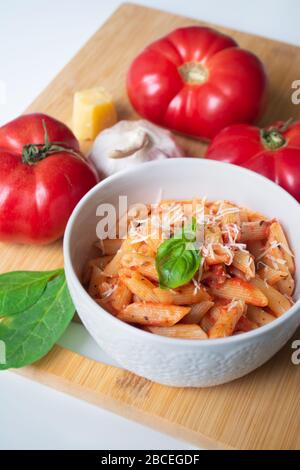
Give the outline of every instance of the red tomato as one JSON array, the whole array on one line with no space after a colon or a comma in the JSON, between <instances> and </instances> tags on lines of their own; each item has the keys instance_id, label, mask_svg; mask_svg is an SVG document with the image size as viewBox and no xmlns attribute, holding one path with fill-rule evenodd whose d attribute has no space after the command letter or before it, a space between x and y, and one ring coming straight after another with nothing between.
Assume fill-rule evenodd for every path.
<instances>
[{"instance_id":1,"label":"red tomato","mask_svg":"<svg viewBox=\"0 0 300 470\"><path fill-rule=\"evenodd\" d=\"M63 124L51 117L41 114L30 114L21 116L0 128L0 240L21 243L43 244L52 242L62 236L69 217L75 206L85 193L97 183L97 177L93 168L88 164L80 153L79 144L72 132Z\"/></svg>"},{"instance_id":2,"label":"red tomato","mask_svg":"<svg viewBox=\"0 0 300 470\"><path fill-rule=\"evenodd\" d=\"M264 99L267 81L263 65L255 55L239 48L233 39L207 27L192 26L178 29L148 46L133 62L128 73L127 84L128 94L132 104L139 114L159 125L200 138L212 138L224 127L237 122L252 122L260 113Z\"/></svg>"},{"instance_id":3,"label":"red tomato","mask_svg":"<svg viewBox=\"0 0 300 470\"><path fill-rule=\"evenodd\" d=\"M278 122L267 128L262 130L256 127L248 125L236 125L230 126L219 133L212 142L208 148L206 155L207 158L239 165L260 173L273 181L288 191L300 202L300 121L290 125L285 124L282 122Z\"/></svg>"}]
</instances>

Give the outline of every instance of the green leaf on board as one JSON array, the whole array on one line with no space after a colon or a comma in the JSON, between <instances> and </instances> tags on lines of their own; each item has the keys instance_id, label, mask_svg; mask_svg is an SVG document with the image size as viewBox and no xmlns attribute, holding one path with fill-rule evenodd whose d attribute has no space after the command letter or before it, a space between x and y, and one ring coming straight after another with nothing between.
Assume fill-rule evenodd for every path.
<instances>
[{"instance_id":1,"label":"green leaf on board","mask_svg":"<svg viewBox=\"0 0 300 470\"><path fill-rule=\"evenodd\" d=\"M0 275L0 317L12 315L23 311L36 303L43 293L49 280L53 277L63 272L63 268L58 270L45 272L23 271L10 272Z\"/></svg>"},{"instance_id":2,"label":"green leaf on board","mask_svg":"<svg viewBox=\"0 0 300 470\"><path fill-rule=\"evenodd\" d=\"M32 363L38 360L48 353L64 332L73 317L75 309L66 284L65 275L63 271L48 282L44 291L35 304L17 315L8 316L0 318L0 340L5 352L5 361L0 362L0 370L11 368L18 368Z\"/></svg>"}]
</instances>

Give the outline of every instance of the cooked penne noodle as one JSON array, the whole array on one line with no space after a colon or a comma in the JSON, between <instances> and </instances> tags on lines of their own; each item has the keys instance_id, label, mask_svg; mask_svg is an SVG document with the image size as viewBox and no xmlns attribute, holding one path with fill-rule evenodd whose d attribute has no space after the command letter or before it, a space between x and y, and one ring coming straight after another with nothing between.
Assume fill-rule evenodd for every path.
<instances>
[{"instance_id":1,"label":"cooked penne noodle","mask_svg":"<svg viewBox=\"0 0 300 470\"><path fill-rule=\"evenodd\" d=\"M140 274L139 272L124 268L119 271L119 276L122 281L128 288L131 292L139 297L142 301L151 302L155 302L159 303L159 299L154 292L155 285L149 280Z\"/></svg>"},{"instance_id":2,"label":"cooked penne noodle","mask_svg":"<svg viewBox=\"0 0 300 470\"><path fill-rule=\"evenodd\" d=\"M118 313L118 318L126 322L140 324L140 325L157 326L172 326L179 322L183 317L189 313L190 308L181 306L146 303L131 303L124 309Z\"/></svg>"},{"instance_id":3,"label":"cooked penne noodle","mask_svg":"<svg viewBox=\"0 0 300 470\"><path fill-rule=\"evenodd\" d=\"M221 312L213 326L209 329L208 334L209 338L221 338L231 336L234 332L237 324L243 314L244 308L244 302L240 300L236 301L233 301L227 306L221 308Z\"/></svg>"},{"instance_id":4,"label":"cooked penne noodle","mask_svg":"<svg viewBox=\"0 0 300 470\"><path fill-rule=\"evenodd\" d=\"M205 332L208 332L212 327L215 323L221 314L223 305L216 305L208 311L208 313L204 315L204 316L200 322L200 325Z\"/></svg>"},{"instance_id":5,"label":"cooked penne noodle","mask_svg":"<svg viewBox=\"0 0 300 470\"><path fill-rule=\"evenodd\" d=\"M118 251L114 257L112 259L106 266L104 270L104 274L105 274L108 276L117 276L119 271L121 267L121 261L123 254L121 251Z\"/></svg>"},{"instance_id":6,"label":"cooked penne noodle","mask_svg":"<svg viewBox=\"0 0 300 470\"><path fill-rule=\"evenodd\" d=\"M242 280L237 278L233 278L225 281L225 283L217 287L212 288L208 291L215 296L227 299L236 299L245 301L248 304L250 304L263 307L268 305L268 300L264 292L254 284Z\"/></svg>"},{"instance_id":7,"label":"cooked penne noodle","mask_svg":"<svg viewBox=\"0 0 300 470\"><path fill-rule=\"evenodd\" d=\"M244 281L248 282L251 278L250 278L244 273L238 269L233 266L230 266L228 270L232 277L236 277L243 280Z\"/></svg>"},{"instance_id":8,"label":"cooked penne noodle","mask_svg":"<svg viewBox=\"0 0 300 470\"><path fill-rule=\"evenodd\" d=\"M246 222L241 225L241 231L240 240L241 242L252 241L263 240L267 238L269 234L269 232L270 222L265 220L261 220L257 221L251 222Z\"/></svg>"},{"instance_id":9,"label":"cooked penne noodle","mask_svg":"<svg viewBox=\"0 0 300 470\"><path fill-rule=\"evenodd\" d=\"M217 215L221 219L221 223L222 225L231 224L239 224L241 223L240 218L240 213L241 209L234 205L226 202L220 204L220 206Z\"/></svg>"},{"instance_id":10,"label":"cooked penne noodle","mask_svg":"<svg viewBox=\"0 0 300 470\"><path fill-rule=\"evenodd\" d=\"M265 242L261 240L255 240L251 241L248 241L247 244L247 248L248 250L252 255L255 259L261 258L260 257L264 250L264 244Z\"/></svg>"},{"instance_id":11,"label":"cooked penne noodle","mask_svg":"<svg viewBox=\"0 0 300 470\"><path fill-rule=\"evenodd\" d=\"M249 306L247 312L247 318L253 322L254 322L259 326L263 326L275 320L277 318L274 316L262 309L254 306Z\"/></svg>"},{"instance_id":12,"label":"cooked penne noodle","mask_svg":"<svg viewBox=\"0 0 300 470\"><path fill-rule=\"evenodd\" d=\"M205 234L205 240L204 238L205 244L206 246L212 244L218 244L222 243L222 231L220 227L218 226L208 226L210 227L205 227L204 236Z\"/></svg>"},{"instance_id":13,"label":"cooked penne noodle","mask_svg":"<svg viewBox=\"0 0 300 470\"><path fill-rule=\"evenodd\" d=\"M281 251L284 259L286 260L288 269L292 275L295 271L295 266L293 258L293 255L291 251L286 237L282 228L280 224L277 221L272 223L270 227L270 231L269 240L270 244L276 242L279 244L280 251Z\"/></svg>"},{"instance_id":14,"label":"cooked penne noodle","mask_svg":"<svg viewBox=\"0 0 300 470\"><path fill-rule=\"evenodd\" d=\"M159 280L158 274L155 266L155 262L154 264L148 264L140 266L137 268L140 273L144 276L150 279L158 282Z\"/></svg>"},{"instance_id":15,"label":"cooked penne noodle","mask_svg":"<svg viewBox=\"0 0 300 470\"><path fill-rule=\"evenodd\" d=\"M132 293L126 285L120 280L119 280L116 288L113 292L110 299L110 302L113 308L117 311L121 310L128 306L131 302L133 297Z\"/></svg>"},{"instance_id":16,"label":"cooked penne noodle","mask_svg":"<svg viewBox=\"0 0 300 470\"><path fill-rule=\"evenodd\" d=\"M245 332L250 331L253 329L257 328L257 325L253 322L248 319L245 315L247 309L247 305L244 304L244 309L243 314L238 321L235 328L235 331ZM222 311L222 308L224 308L224 305L220 304L210 310L210 315L206 326L209 326L206 331L212 327L215 323L219 317ZM227 304L229 306L230 304L231 303Z\"/></svg>"},{"instance_id":17,"label":"cooked penne noodle","mask_svg":"<svg viewBox=\"0 0 300 470\"><path fill-rule=\"evenodd\" d=\"M124 240L120 239L106 239L104 240L100 240L95 243L96 247L101 250L102 255L112 255L116 254L119 249L120 249L122 244Z\"/></svg>"},{"instance_id":18,"label":"cooked penne noodle","mask_svg":"<svg viewBox=\"0 0 300 470\"><path fill-rule=\"evenodd\" d=\"M286 260L284 259L280 250L279 247L275 246L268 246L264 252L263 251L263 256L258 257L258 264L261 262L266 265L276 270L284 271L285 273L289 274L289 270L288 269Z\"/></svg>"},{"instance_id":19,"label":"cooked penne noodle","mask_svg":"<svg viewBox=\"0 0 300 470\"><path fill-rule=\"evenodd\" d=\"M190 312L190 313L183 318L182 323L187 324L196 324L200 323L200 322L206 313L213 307L214 303L211 301L206 300L208 301L203 301L199 303L192 305Z\"/></svg>"},{"instance_id":20,"label":"cooked penne noodle","mask_svg":"<svg viewBox=\"0 0 300 470\"><path fill-rule=\"evenodd\" d=\"M155 252L149 245L144 242L140 242L139 244L135 244L134 247L133 251L143 255L146 256L150 257L155 258L156 254L156 250Z\"/></svg>"},{"instance_id":21,"label":"cooked penne noodle","mask_svg":"<svg viewBox=\"0 0 300 470\"><path fill-rule=\"evenodd\" d=\"M121 262L122 257L125 252L134 250L134 245L130 242L133 241L129 238L125 240L124 240L120 248L113 258L106 266L103 273L109 276L117 276L119 271L122 267Z\"/></svg>"},{"instance_id":22,"label":"cooked penne noodle","mask_svg":"<svg viewBox=\"0 0 300 470\"><path fill-rule=\"evenodd\" d=\"M207 334L210 329L211 329L214 324L216 320L215 320L210 312L208 312L202 319L200 322L200 326Z\"/></svg>"},{"instance_id":23,"label":"cooked penne noodle","mask_svg":"<svg viewBox=\"0 0 300 470\"><path fill-rule=\"evenodd\" d=\"M147 327L147 330L153 333L158 335L176 338L187 339L192 339L199 340L208 338L207 334L205 333L199 325L195 324L177 324L170 327Z\"/></svg>"},{"instance_id":24,"label":"cooked penne noodle","mask_svg":"<svg viewBox=\"0 0 300 470\"><path fill-rule=\"evenodd\" d=\"M213 265L209 266L208 269L203 272L200 280L210 287L219 285L224 283L228 277L228 275L224 264L222 263L223 264Z\"/></svg>"},{"instance_id":25,"label":"cooked penne noodle","mask_svg":"<svg viewBox=\"0 0 300 470\"><path fill-rule=\"evenodd\" d=\"M258 277L254 278L256 279L251 280L251 284L256 288L260 290L264 294L268 301L267 305L276 316L280 316L288 310L292 305L289 299L286 297L273 287L269 285L269 284ZM253 304L259 306L266 306L264 305Z\"/></svg>"},{"instance_id":26,"label":"cooked penne noodle","mask_svg":"<svg viewBox=\"0 0 300 470\"><path fill-rule=\"evenodd\" d=\"M155 294L159 300L160 303L165 304L173 304L173 299L176 292L176 291L168 289L163 289L155 286L154 291Z\"/></svg>"},{"instance_id":27,"label":"cooked penne noodle","mask_svg":"<svg viewBox=\"0 0 300 470\"><path fill-rule=\"evenodd\" d=\"M159 288L155 288L154 291L155 294L158 298L161 303L171 303L175 305L189 305L196 304L202 301L211 300L211 298L207 291L202 286L198 288L193 285L187 285L183 287L173 290L167 290Z\"/></svg>"},{"instance_id":28,"label":"cooked penne noodle","mask_svg":"<svg viewBox=\"0 0 300 470\"><path fill-rule=\"evenodd\" d=\"M121 263L123 267L132 268L132 267L136 268L141 274L148 278L152 280L158 281L159 280L157 271L155 265L155 258L147 256L137 253L125 253L121 259Z\"/></svg>"},{"instance_id":29,"label":"cooked penne noodle","mask_svg":"<svg viewBox=\"0 0 300 470\"><path fill-rule=\"evenodd\" d=\"M220 244L213 244L208 246L208 248L205 248L202 252L202 254L204 250L205 256L205 262L208 266L213 265L215 265L223 263L227 265L228 265L232 264L233 254L229 248L219 243Z\"/></svg>"},{"instance_id":30,"label":"cooked penne noodle","mask_svg":"<svg viewBox=\"0 0 300 470\"><path fill-rule=\"evenodd\" d=\"M99 305L122 321L142 327L151 333L172 338L201 339L219 338L246 333L273 321L288 310L293 304L292 296L295 289L295 268L294 257L282 226L275 218L269 219L258 212L239 206L228 200L209 201L205 197L179 201L171 199L161 200L153 204L135 204L124 217L125 234L116 231L122 238L99 240L96 244L102 255L89 260L83 269L82 280L89 293Z\"/></svg>"},{"instance_id":31,"label":"cooked penne noodle","mask_svg":"<svg viewBox=\"0 0 300 470\"><path fill-rule=\"evenodd\" d=\"M88 287L88 292L91 296L95 298L99 298L100 296L100 288L101 284L107 279L103 276L103 274L102 270L95 265L93 265L91 270L91 274Z\"/></svg>"},{"instance_id":32,"label":"cooked penne noodle","mask_svg":"<svg viewBox=\"0 0 300 470\"><path fill-rule=\"evenodd\" d=\"M265 218L261 213L254 211L251 210L246 208L247 216L249 221L258 221L265 220Z\"/></svg>"},{"instance_id":33,"label":"cooked penne noodle","mask_svg":"<svg viewBox=\"0 0 300 470\"><path fill-rule=\"evenodd\" d=\"M163 241L163 239L159 238L153 239L155 238L149 238L145 240L145 242L151 250L155 253L157 252L158 248L161 244Z\"/></svg>"},{"instance_id":34,"label":"cooked penne noodle","mask_svg":"<svg viewBox=\"0 0 300 470\"><path fill-rule=\"evenodd\" d=\"M87 262L84 268L82 276L82 281L84 285L88 285L92 272L92 267L95 266L99 268L101 270L103 270L113 257L114 256L103 256L95 258L94 258Z\"/></svg>"},{"instance_id":35,"label":"cooked penne noodle","mask_svg":"<svg viewBox=\"0 0 300 470\"><path fill-rule=\"evenodd\" d=\"M262 278L264 280L268 282L268 284L273 285L284 279L288 278L288 273L284 271L274 269L267 265L263 265L257 272L258 276Z\"/></svg>"},{"instance_id":36,"label":"cooked penne noodle","mask_svg":"<svg viewBox=\"0 0 300 470\"><path fill-rule=\"evenodd\" d=\"M295 283L295 282L291 274L288 274L286 278L278 281L275 287L284 295L289 296L287 297L292 297L293 293L294 293Z\"/></svg>"},{"instance_id":37,"label":"cooked penne noodle","mask_svg":"<svg viewBox=\"0 0 300 470\"><path fill-rule=\"evenodd\" d=\"M253 258L251 254L247 251L242 251L238 250L234 255L232 263L232 265L245 274L248 279L255 277L255 266Z\"/></svg>"},{"instance_id":38,"label":"cooked penne noodle","mask_svg":"<svg viewBox=\"0 0 300 470\"><path fill-rule=\"evenodd\" d=\"M250 319L243 315L242 315L238 321L235 328L235 333L236 331L243 332L247 332L257 328L258 326L255 322L250 320Z\"/></svg>"},{"instance_id":39,"label":"cooked penne noodle","mask_svg":"<svg viewBox=\"0 0 300 470\"><path fill-rule=\"evenodd\" d=\"M95 298L96 303L102 307L103 309L107 311L114 316L116 316L118 312L113 308L110 302L100 299Z\"/></svg>"},{"instance_id":40,"label":"cooked penne noodle","mask_svg":"<svg viewBox=\"0 0 300 470\"><path fill-rule=\"evenodd\" d=\"M250 221L248 212L246 208L241 207L240 210L240 223L246 222Z\"/></svg>"}]
</instances>

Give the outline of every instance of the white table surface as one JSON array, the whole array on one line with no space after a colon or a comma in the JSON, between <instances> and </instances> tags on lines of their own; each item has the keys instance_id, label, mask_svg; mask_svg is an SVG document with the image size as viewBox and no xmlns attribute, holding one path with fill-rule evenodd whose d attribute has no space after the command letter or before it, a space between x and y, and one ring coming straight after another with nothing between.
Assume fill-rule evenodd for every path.
<instances>
[{"instance_id":1,"label":"white table surface","mask_svg":"<svg viewBox=\"0 0 300 470\"><path fill-rule=\"evenodd\" d=\"M87 40L122 2L116 0L10 0L0 4L0 125L20 114ZM0 449L184 449L192 449L187 444L150 429L11 373L3 372L0 377ZM220 24L237 29L300 45L299 21L300 13L300 0L252 0L248 2L237 0L152 0L135 2L142 4ZM96 346L87 333L78 325L72 325L61 340L61 344L88 356L108 363L112 363Z\"/></svg>"}]
</instances>

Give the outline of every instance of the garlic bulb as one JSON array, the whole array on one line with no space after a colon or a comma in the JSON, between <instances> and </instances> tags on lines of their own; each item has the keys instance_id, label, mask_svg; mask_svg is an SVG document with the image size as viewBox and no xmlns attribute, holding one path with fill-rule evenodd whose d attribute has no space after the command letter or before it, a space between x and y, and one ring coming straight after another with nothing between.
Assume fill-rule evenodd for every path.
<instances>
[{"instance_id":1,"label":"garlic bulb","mask_svg":"<svg viewBox=\"0 0 300 470\"><path fill-rule=\"evenodd\" d=\"M170 157L180 157L184 156L183 152L176 142L171 132L161 128L145 120L129 121L124 120L101 132L96 138L92 148L90 158L96 167L100 175L105 177L123 169L148 161L163 159Z\"/></svg>"}]
</instances>

